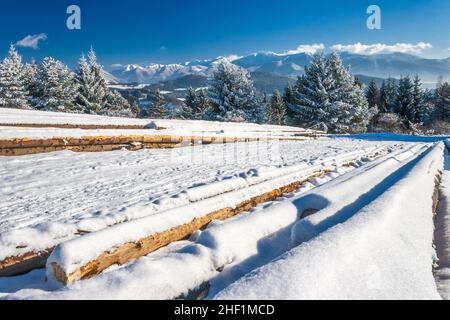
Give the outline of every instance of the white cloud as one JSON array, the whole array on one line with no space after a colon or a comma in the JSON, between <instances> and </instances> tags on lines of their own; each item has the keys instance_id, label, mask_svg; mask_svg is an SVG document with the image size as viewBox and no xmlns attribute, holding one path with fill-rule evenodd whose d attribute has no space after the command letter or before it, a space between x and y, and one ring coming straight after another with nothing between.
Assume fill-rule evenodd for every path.
<instances>
[{"instance_id":1,"label":"white cloud","mask_svg":"<svg viewBox=\"0 0 450 320\"><path fill-rule=\"evenodd\" d=\"M40 33L42 34L33 35L29 35L22 39L17 42L16 41L16 46L23 47L27 47L32 48L36 50L39 49L39 41L43 40L41 41L47 40L47 35L44 33Z\"/></svg>"},{"instance_id":2,"label":"white cloud","mask_svg":"<svg viewBox=\"0 0 450 320\"><path fill-rule=\"evenodd\" d=\"M318 51L326 49L324 44L310 44L312 45L305 44L301 44L303 45L299 45L296 49L287 51L288 52L281 54L283 55L287 55L303 53L312 54L316 53Z\"/></svg>"},{"instance_id":3,"label":"white cloud","mask_svg":"<svg viewBox=\"0 0 450 320\"><path fill-rule=\"evenodd\" d=\"M423 50L428 49L433 47L430 43L420 42L416 44L404 43L397 43L393 45L381 44L382 43L374 44L365 44L359 43L347 45L337 44L330 47L334 50L339 51L344 51L352 53L368 55L383 53L391 53L396 52L405 53L420 54Z\"/></svg>"}]
</instances>

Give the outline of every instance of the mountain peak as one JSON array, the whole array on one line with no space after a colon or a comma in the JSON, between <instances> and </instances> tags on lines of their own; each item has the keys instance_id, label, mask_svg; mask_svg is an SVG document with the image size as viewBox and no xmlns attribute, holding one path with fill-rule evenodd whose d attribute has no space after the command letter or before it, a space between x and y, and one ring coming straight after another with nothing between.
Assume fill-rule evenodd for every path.
<instances>
[{"instance_id":1,"label":"mountain peak","mask_svg":"<svg viewBox=\"0 0 450 320\"><path fill-rule=\"evenodd\" d=\"M210 60L199 60L177 64L149 64L146 68L136 64L132 64L110 71L112 75L124 82L157 83L161 81L176 79L188 75L198 75L208 77L212 75L218 63L225 61L235 64L246 69L251 72L261 72L290 77L301 75L304 71L304 67L310 63L312 55L304 52L297 52L282 54L269 51L259 51L246 56L228 55L221 56ZM450 59L427 59L405 53L384 53L369 55L356 54L342 51L341 55L344 65L351 65L353 73L373 77L384 78L391 77L399 77L403 75L419 75L424 81L433 82L441 75L445 78L450 78Z\"/></svg>"}]
</instances>

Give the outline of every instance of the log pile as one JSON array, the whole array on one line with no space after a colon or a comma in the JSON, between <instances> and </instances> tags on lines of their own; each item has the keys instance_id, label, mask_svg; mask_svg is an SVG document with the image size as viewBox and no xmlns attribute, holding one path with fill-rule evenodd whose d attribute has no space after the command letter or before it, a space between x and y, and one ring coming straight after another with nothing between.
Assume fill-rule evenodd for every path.
<instances>
[{"instance_id":1,"label":"log pile","mask_svg":"<svg viewBox=\"0 0 450 320\"><path fill-rule=\"evenodd\" d=\"M56 280L65 285L73 283L80 280L89 278L99 274L106 269L114 265L122 265L130 261L146 255L173 242L184 239L196 231L205 228L212 220L225 220L240 214L246 212L260 204L274 200L286 194L294 191L302 184L312 179L322 176L330 170L319 170L309 176L282 187L249 199L239 204L234 208L224 208L220 210L212 212L202 217L195 219L189 223L177 226L163 232L149 235L135 242L125 243L99 255L97 258L81 266L75 271L68 273L61 265L56 262L52 262L47 268L51 268L50 272Z\"/></svg>"},{"instance_id":2,"label":"log pile","mask_svg":"<svg viewBox=\"0 0 450 320\"><path fill-rule=\"evenodd\" d=\"M0 140L0 156L17 156L66 150L78 152L97 152L119 150L124 148L133 151L147 148L151 149L174 148L195 145L205 145L215 143L228 143L279 140L301 140L308 138L315 137L315 134L305 134L304 136L290 137L266 137L262 138L248 137L225 137L203 136L154 135L132 136L90 136L78 138L72 137L67 137L43 139L32 139L26 138L6 140Z\"/></svg>"}]
</instances>

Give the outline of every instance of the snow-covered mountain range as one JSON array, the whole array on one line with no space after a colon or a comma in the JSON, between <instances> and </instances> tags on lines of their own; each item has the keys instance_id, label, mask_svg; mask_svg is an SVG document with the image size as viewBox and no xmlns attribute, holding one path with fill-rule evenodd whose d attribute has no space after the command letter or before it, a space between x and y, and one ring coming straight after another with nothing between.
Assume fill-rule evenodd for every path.
<instances>
[{"instance_id":1,"label":"snow-covered mountain range","mask_svg":"<svg viewBox=\"0 0 450 320\"><path fill-rule=\"evenodd\" d=\"M111 75L119 81L127 83L157 83L163 81L176 79L188 75L198 75L209 77L213 72L216 65L223 60L227 60L252 72L268 73L292 77L300 75L304 72L304 67L308 65L311 59L311 55L306 53L286 54L279 54L271 52L260 52L241 57L233 56L216 58L216 59L187 62L183 64L152 64L145 66L130 64L114 68L110 71ZM403 75L409 75L413 76L417 74L426 82L436 82L439 76L450 79L450 58L444 59L428 59L406 53L393 53L366 55L347 53L345 52L341 54L344 64L351 66L353 73L373 77L385 78L393 77L397 78Z\"/></svg>"}]
</instances>

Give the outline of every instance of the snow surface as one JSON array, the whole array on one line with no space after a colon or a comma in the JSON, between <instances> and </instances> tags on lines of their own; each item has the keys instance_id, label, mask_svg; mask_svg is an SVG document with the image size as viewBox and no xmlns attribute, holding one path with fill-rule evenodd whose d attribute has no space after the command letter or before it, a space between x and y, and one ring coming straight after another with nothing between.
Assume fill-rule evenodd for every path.
<instances>
[{"instance_id":1,"label":"snow surface","mask_svg":"<svg viewBox=\"0 0 450 320\"><path fill-rule=\"evenodd\" d=\"M100 154L60 152L22 157L0 158L0 175L7 178L0 182L0 253L4 255L55 244L77 237L80 231L97 232L66 242L67 249L53 253L69 269L80 264L72 261L85 258L73 244L80 240L88 255L116 241L134 237L143 229L147 232L189 219L208 208L233 202L303 175L319 165L330 166L349 157L359 157L354 166L337 169L274 202L262 204L249 212L223 222L213 222L206 230L197 232L187 241L177 242L121 267L113 266L97 277L59 289L45 282L45 270L37 270L23 276L0 279L0 296L9 299L172 299L180 297L195 297L199 288L209 288L207 298L232 299L307 299L311 298L328 299L438 299L448 291L448 282L434 280L432 269L435 254L432 246L433 224L431 209L431 195L437 170L442 169L443 149L442 144L433 147L434 140L381 136L379 142L372 134L296 142L240 143L229 145L215 145L169 150L118 151ZM384 149L385 155L373 161L363 154ZM313 215L299 219L307 209L320 210ZM111 238L98 236L123 229ZM137 224L148 219L150 225ZM221 193L228 191L229 199ZM449 184L443 180L443 189Z\"/></svg>"},{"instance_id":2,"label":"snow surface","mask_svg":"<svg viewBox=\"0 0 450 320\"><path fill-rule=\"evenodd\" d=\"M354 211L353 215L348 215L348 220L334 221L334 225L309 241L303 242L305 230L308 234L321 218L327 224L328 217L322 217L320 213L300 221L293 227L291 241L300 245L270 263L248 274L215 296L216 299L440 299L432 272L433 255L433 238L432 195L435 185L434 180L438 170L442 169L443 144L439 145L410 163L398 171L399 176L391 182L386 180L380 184L386 183L387 190L361 209L353 210L347 206L349 212ZM369 194L378 192L375 187Z\"/></svg>"},{"instance_id":3,"label":"snow surface","mask_svg":"<svg viewBox=\"0 0 450 320\"><path fill-rule=\"evenodd\" d=\"M126 266L113 271L104 273L99 276L53 292L47 292L54 287L50 283L46 287L33 290L21 290L8 298L57 299L172 299L182 296L189 296L189 290L198 287L218 274L217 270L225 265L243 260L257 253L262 239L286 227L296 221L298 217L296 210L277 210L283 204L275 201L272 206L266 204L258 206L255 210L250 213L241 215L223 222L215 221L203 232L197 232L190 239L197 242L175 252L169 249L161 249L169 254L164 256L157 252L133 262ZM346 172L353 170L352 167L344 167L336 170L317 180L316 184L322 184ZM301 194L315 186L309 183L296 192ZM184 267L181 272L177 263L182 263ZM155 256L161 258L156 264Z\"/></svg>"},{"instance_id":4,"label":"snow surface","mask_svg":"<svg viewBox=\"0 0 450 320\"><path fill-rule=\"evenodd\" d=\"M242 178L232 179L216 183L210 188L199 187L188 191L187 197L196 202L191 203L142 218L121 224L65 242L55 248L47 263L48 267L55 261L68 274L77 270L82 266L95 259L103 253L108 251L125 243L134 242L153 234L161 233L174 227L186 224L209 213L225 208L234 208L239 204L252 198L302 179L306 178L318 170L325 168L331 170L335 169L331 165L327 167L324 163L342 164L350 161L358 156L363 156L376 150L371 149L358 152L352 152L344 157L338 156L338 163L334 158L326 159L320 164L309 166L304 164L267 171L265 175L259 176L256 172L255 177L250 176L248 181ZM50 279L52 274L47 274ZM184 193L180 196L184 199Z\"/></svg>"},{"instance_id":5,"label":"snow surface","mask_svg":"<svg viewBox=\"0 0 450 320\"><path fill-rule=\"evenodd\" d=\"M75 153L68 151L19 157L0 157L0 259L16 254L26 253L32 250L42 250L73 237L78 233L98 231L109 226L147 216L200 200L223 190L230 191L243 185L244 180L251 184L274 178L276 172L293 173L289 170L320 162L327 158L333 158L368 148L388 147L394 149L405 145L401 143L383 142L368 142L360 140L342 139L338 141L323 138L318 140L298 142L278 141L263 143L254 142L223 145L213 145L167 150L116 151L105 153Z\"/></svg>"}]
</instances>

